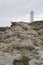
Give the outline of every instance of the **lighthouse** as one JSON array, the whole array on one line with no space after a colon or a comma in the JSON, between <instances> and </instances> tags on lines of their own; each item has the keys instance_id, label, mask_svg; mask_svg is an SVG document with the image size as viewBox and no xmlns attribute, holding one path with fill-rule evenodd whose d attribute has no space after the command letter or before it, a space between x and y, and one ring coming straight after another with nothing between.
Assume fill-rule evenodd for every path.
<instances>
[{"instance_id":1,"label":"lighthouse","mask_svg":"<svg viewBox=\"0 0 43 65\"><path fill-rule=\"evenodd\" d=\"M30 13L30 21L33 22L34 20L34 14L32 10Z\"/></svg>"}]
</instances>

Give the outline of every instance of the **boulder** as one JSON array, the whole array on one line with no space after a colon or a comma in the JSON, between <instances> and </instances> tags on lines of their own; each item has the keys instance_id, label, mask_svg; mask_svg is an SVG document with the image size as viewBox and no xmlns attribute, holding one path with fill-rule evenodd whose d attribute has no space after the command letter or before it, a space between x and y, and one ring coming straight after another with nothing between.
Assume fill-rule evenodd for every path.
<instances>
[{"instance_id":1,"label":"boulder","mask_svg":"<svg viewBox=\"0 0 43 65\"><path fill-rule=\"evenodd\" d=\"M43 29L40 29L38 32L39 35L43 35Z\"/></svg>"},{"instance_id":2,"label":"boulder","mask_svg":"<svg viewBox=\"0 0 43 65\"><path fill-rule=\"evenodd\" d=\"M35 59L32 59L29 63L29 65L43 65L43 61Z\"/></svg>"},{"instance_id":3,"label":"boulder","mask_svg":"<svg viewBox=\"0 0 43 65\"><path fill-rule=\"evenodd\" d=\"M14 56L13 56L9 53L0 52L0 65L13 65Z\"/></svg>"}]
</instances>

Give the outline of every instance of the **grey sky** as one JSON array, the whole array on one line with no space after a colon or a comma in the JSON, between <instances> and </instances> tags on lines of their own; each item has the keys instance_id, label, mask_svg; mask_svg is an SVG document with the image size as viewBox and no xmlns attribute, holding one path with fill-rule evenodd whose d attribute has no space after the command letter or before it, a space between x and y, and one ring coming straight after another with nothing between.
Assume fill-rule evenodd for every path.
<instances>
[{"instance_id":1,"label":"grey sky","mask_svg":"<svg viewBox=\"0 0 43 65\"><path fill-rule=\"evenodd\" d=\"M40 17L40 16L39 16L38 19L40 18L41 20L41 18L42 17L43 18L43 4L43 0L0 0L0 26L3 26L3 23L5 25L9 25L10 21L15 21L13 20L20 21L18 20L23 21L21 20L25 21L29 21L29 14L31 10L33 10L36 18L37 15L40 15L42 15L41 17Z\"/></svg>"}]
</instances>

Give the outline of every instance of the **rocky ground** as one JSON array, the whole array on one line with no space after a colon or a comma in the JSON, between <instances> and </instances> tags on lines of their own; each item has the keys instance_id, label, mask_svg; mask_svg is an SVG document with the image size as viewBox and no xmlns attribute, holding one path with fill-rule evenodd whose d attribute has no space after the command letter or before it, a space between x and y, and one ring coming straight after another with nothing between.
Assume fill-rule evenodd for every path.
<instances>
[{"instance_id":1,"label":"rocky ground","mask_svg":"<svg viewBox=\"0 0 43 65\"><path fill-rule=\"evenodd\" d=\"M18 59L19 61L23 58L24 60L24 55L26 60L28 57L28 65L43 65L43 21L37 21L35 22L30 23L18 22L12 22L10 27L0 27L0 65L27 65L25 64L18 64L17 61L18 63ZM17 64L15 64L13 63L16 58L16 62ZM25 59L24 61L26 62Z\"/></svg>"}]
</instances>

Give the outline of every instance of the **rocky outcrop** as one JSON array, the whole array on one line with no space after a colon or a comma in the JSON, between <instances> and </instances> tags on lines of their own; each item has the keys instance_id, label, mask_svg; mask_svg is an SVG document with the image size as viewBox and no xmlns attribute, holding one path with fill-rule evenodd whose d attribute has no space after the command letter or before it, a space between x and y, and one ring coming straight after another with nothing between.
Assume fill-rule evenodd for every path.
<instances>
[{"instance_id":1,"label":"rocky outcrop","mask_svg":"<svg viewBox=\"0 0 43 65\"><path fill-rule=\"evenodd\" d=\"M18 62L18 59L20 57L20 54L22 56L22 55L26 55L28 57L28 59L31 59L29 61L30 62L30 65L33 63L33 64L37 62L33 61L33 59L36 59L39 62L39 60L42 60L43 61L43 22L42 21L41 22L39 21L38 22L32 22L32 23L24 23L24 22L12 22L12 23L10 27L5 27L5 28L2 28L2 27L0 28L0 65L2 64L3 65L4 64L4 65L12 65L12 62L14 61L16 56L17 56L16 61L18 62L16 65L18 64L19 65L18 63L20 62ZM21 61L21 58L19 59L19 61ZM33 62L31 63L31 61ZM20 65L22 65L21 63ZM16 55L19 55L19 56ZM26 61L26 60L25 61ZM24 61L23 61L24 62ZM24 65L24 64L23 64ZM38 65L38 64L37 64ZM41 64L40 64L41 65ZM42 65L43 65L43 64Z\"/></svg>"}]
</instances>

